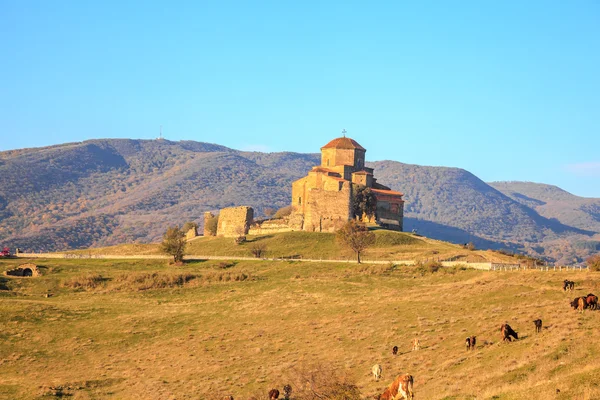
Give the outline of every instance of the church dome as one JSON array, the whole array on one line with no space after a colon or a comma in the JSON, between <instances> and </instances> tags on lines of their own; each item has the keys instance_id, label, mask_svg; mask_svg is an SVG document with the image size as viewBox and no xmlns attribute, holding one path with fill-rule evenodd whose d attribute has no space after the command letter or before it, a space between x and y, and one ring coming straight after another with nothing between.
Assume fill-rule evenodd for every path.
<instances>
[{"instance_id":1,"label":"church dome","mask_svg":"<svg viewBox=\"0 0 600 400\"><path fill-rule=\"evenodd\" d=\"M322 149L330 148L341 149L356 149L366 151L366 149L364 148L354 140L350 138L344 137L340 137L335 139L334 139L321 148Z\"/></svg>"}]
</instances>

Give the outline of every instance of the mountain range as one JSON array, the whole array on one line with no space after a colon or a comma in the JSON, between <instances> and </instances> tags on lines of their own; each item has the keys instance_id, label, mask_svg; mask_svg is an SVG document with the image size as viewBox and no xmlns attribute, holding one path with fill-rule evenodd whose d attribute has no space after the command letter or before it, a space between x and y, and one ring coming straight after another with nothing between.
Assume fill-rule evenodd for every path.
<instances>
[{"instance_id":1,"label":"mountain range","mask_svg":"<svg viewBox=\"0 0 600 400\"><path fill-rule=\"evenodd\" d=\"M203 212L238 205L251 205L259 216L265 209L287 206L291 200L291 182L305 175L311 167L320 163L319 154L243 152L214 144L191 141L100 139L39 148L23 149L0 152L0 244L32 251L52 251L103 246L129 242L158 242L168 226L191 221L202 223ZM567 264L579 261L600 249L600 199L578 197L554 186L528 182L484 182L469 172L458 168L418 166L394 161L369 162L379 182L405 194L405 230L415 230L426 236L458 243L472 242L479 248L505 249Z\"/></svg>"}]
</instances>

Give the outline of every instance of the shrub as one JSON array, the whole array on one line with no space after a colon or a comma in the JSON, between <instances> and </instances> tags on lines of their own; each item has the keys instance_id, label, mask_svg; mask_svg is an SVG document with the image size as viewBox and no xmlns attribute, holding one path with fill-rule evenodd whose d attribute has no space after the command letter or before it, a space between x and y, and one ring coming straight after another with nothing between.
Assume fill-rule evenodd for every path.
<instances>
[{"instance_id":1,"label":"shrub","mask_svg":"<svg viewBox=\"0 0 600 400\"><path fill-rule=\"evenodd\" d=\"M186 244L185 233L178 228L179 227L174 226L169 228L163 236L163 241L161 244L161 250L166 254L173 256L175 263L179 263L183 261L183 257Z\"/></svg>"},{"instance_id":2,"label":"shrub","mask_svg":"<svg viewBox=\"0 0 600 400\"><path fill-rule=\"evenodd\" d=\"M274 216L275 219L280 219L290 215L292 211L292 206L290 205L291 206L286 206L281 208L278 210L277 211Z\"/></svg>"},{"instance_id":3,"label":"shrub","mask_svg":"<svg viewBox=\"0 0 600 400\"><path fill-rule=\"evenodd\" d=\"M190 281L197 278L197 275L187 273L183 274L172 274L155 272L153 273L144 273L122 274L115 279L115 282L119 283L116 289L121 289L144 290L182 287Z\"/></svg>"},{"instance_id":4,"label":"shrub","mask_svg":"<svg viewBox=\"0 0 600 400\"><path fill-rule=\"evenodd\" d=\"M211 236L216 236L217 232L218 223L219 215L208 218L206 218L204 222L207 233Z\"/></svg>"},{"instance_id":5,"label":"shrub","mask_svg":"<svg viewBox=\"0 0 600 400\"><path fill-rule=\"evenodd\" d=\"M416 264L417 267L416 270L422 276L428 273L432 274L437 272L442 268L442 264L440 262L433 260L428 260L430 261L423 262L421 261Z\"/></svg>"},{"instance_id":6,"label":"shrub","mask_svg":"<svg viewBox=\"0 0 600 400\"><path fill-rule=\"evenodd\" d=\"M251 248L251 252L256 258L260 258L265 255L266 249L266 245L263 243L255 243Z\"/></svg>"},{"instance_id":7,"label":"shrub","mask_svg":"<svg viewBox=\"0 0 600 400\"><path fill-rule=\"evenodd\" d=\"M192 221L188 221L190 222L187 222L183 225L182 230L185 233L194 228L197 234L198 224Z\"/></svg>"},{"instance_id":8,"label":"shrub","mask_svg":"<svg viewBox=\"0 0 600 400\"><path fill-rule=\"evenodd\" d=\"M77 276L67 280L62 283L62 286L75 289L82 289L86 290L89 289L93 289L103 284L107 280L98 274L85 274L83 275Z\"/></svg>"},{"instance_id":9,"label":"shrub","mask_svg":"<svg viewBox=\"0 0 600 400\"><path fill-rule=\"evenodd\" d=\"M590 257L586 259L586 263L590 271L600 271L600 254L596 254L596 255Z\"/></svg>"},{"instance_id":10,"label":"shrub","mask_svg":"<svg viewBox=\"0 0 600 400\"><path fill-rule=\"evenodd\" d=\"M312 367L301 367L294 371L294 378L291 385L294 389L294 398L309 400L319 400L323 399L334 400L358 400L363 398L356 384L346 375L339 371L335 370L329 366L323 365L317 365Z\"/></svg>"}]
</instances>

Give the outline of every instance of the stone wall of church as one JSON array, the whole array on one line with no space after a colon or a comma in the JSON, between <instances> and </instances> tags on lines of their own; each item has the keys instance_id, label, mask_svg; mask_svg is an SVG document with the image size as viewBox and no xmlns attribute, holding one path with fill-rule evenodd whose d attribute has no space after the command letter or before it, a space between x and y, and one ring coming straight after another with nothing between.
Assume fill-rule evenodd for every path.
<instances>
[{"instance_id":1,"label":"stone wall of church","mask_svg":"<svg viewBox=\"0 0 600 400\"><path fill-rule=\"evenodd\" d=\"M308 190L307 198L307 202L304 215L303 230L307 231L328 232L332 232L338 229L351 218L351 186L350 182L344 182L340 191L331 191L320 189L314 189Z\"/></svg>"},{"instance_id":2,"label":"stone wall of church","mask_svg":"<svg viewBox=\"0 0 600 400\"><path fill-rule=\"evenodd\" d=\"M234 237L247 234L249 229L253 222L253 218L254 212L252 207L244 206L236 207L225 208L220 210L217 231L217 236Z\"/></svg>"}]
</instances>

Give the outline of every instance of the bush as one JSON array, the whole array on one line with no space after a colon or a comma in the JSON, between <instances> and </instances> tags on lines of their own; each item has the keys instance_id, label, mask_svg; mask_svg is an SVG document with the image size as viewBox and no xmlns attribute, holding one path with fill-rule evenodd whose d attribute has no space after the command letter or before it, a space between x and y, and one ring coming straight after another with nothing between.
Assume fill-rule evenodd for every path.
<instances>
[{"instance_id":1,"label":"bush","mask_svg":"<svg viewBox=\"0 0 600 400\"><path fill-rule=\"evenodd\" d=\"M186 244L185 235L178 227L174 226L169 228L163 236L163 241L161 244L161 249L163 253L173 256L175 264L182 262Z\"/></svg>"},{"instance_id":2,"label":"bush","mask_svg":"<svg viewBox=\"0 0 600 400\"><path fill-rule=\"evenodd\" d=\"M121 289L144 290L182 287L190 281L197 278L197 275L187 273L183 274L172 274L155 272L153 273L146 273L120 274L115 280L118 284L117 289Z\"/></svg>"},{"instance_id":3,"label":"bush","mask_svg":"<svg viewBox=\"0 0 600 400\"><path fill-rule=\"evenodd\" d=\"M294 378L291 387L294 387L294 398L309 400L319 400L323 399L334 400L358 400L363 398L357 386L349 377L327 365L318 365L311 367L302 367L294 372Z\"/></svg>"},{"instance_id":4,"label":"bush","mask_svg":"<svg viewBox=\"0 0 600 400\"><path fill-rule=\"evenodd\" d=\"M586 259L586 263L590 271L600 271L600 254L597 254Z\"/></svg>"},{"instance_id":5,"label":"bush","mask_svg":"<svg viewBox=\"0 0 600 400\"><path fill-rule=\"evenodd\" d=\"M217 232L218 223L219 215L208 218L206 218L204 222L207 233L211 236L216 236Z\"/></svg>"},{"instance_id":6,"label":"bush","mask_svg":"<svg viewBox=\"0 0 600 400\"><path fill-rule=\"evenodd\" d=\"M260 258L263 257L266 251L266 245L263 243L255 243L251 248L251 252L256 258Z\"/></svg>"},{"instance_id":7,"label":"bush","mask_svg":"<svg viewBox=\"0 0 600 400\"><path fill-rule=\"evenodd\" d=\"M421 276L426 275L424 274L428 273L432 274L437 272L442 268L442 264L439 262L434 260L430 260L423 263L424 262L419 262L418 261L416 270L419 272Z\"/></svg>"},{"instance_id":8,"label":"bush","mask_svg":"<svg viewBox=\"0 0 600 400\"><path fill-rule=\"evenodd\" d=\"M184 224L182 228L182 231L186 234L193 228L197 235L198 224L192 221L189 221Z\"/></svg>"},{"instance_id":9,"label":"bush","mask_svg":"<svg viewBox=\"0 0 600 400\"><path fill-rule=\"evenodd\" d=\"M286 206L281 208L275 213L274 218L276 219L280 219L290 215L292 211L292 206L290 205L291 206Z\"/></svg>"},{"instance_id":10,"label":"bush","mask_svg":"<svg viewBox=\"0 0 600 400\"><path fill-rule=\"evenodd\" d=\"M84 274L86 275L77 276L63 282L62 286L70 288L87 290L88 289L93 289L103 284L107 280L98 274Z\"/></svg>"}]
</instances>

